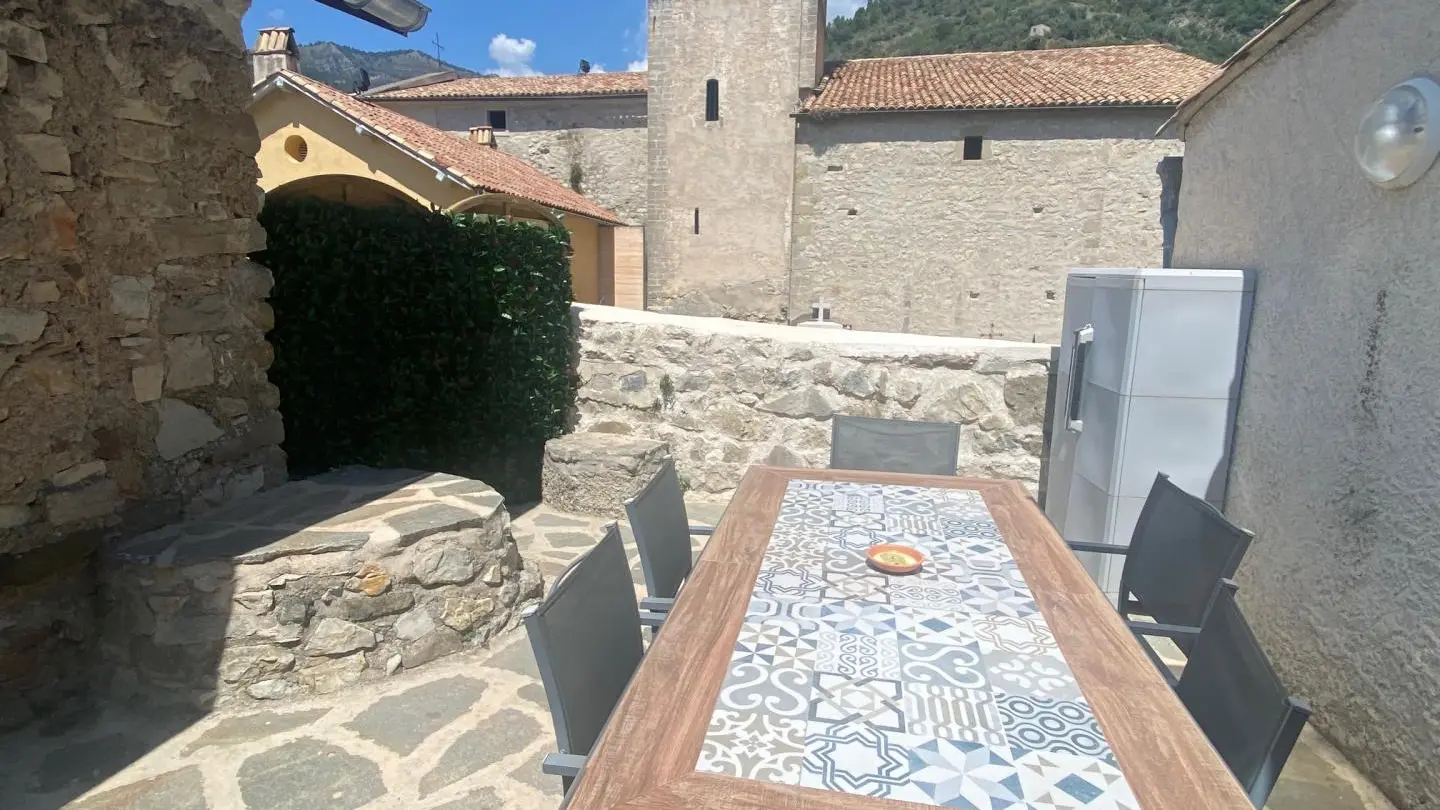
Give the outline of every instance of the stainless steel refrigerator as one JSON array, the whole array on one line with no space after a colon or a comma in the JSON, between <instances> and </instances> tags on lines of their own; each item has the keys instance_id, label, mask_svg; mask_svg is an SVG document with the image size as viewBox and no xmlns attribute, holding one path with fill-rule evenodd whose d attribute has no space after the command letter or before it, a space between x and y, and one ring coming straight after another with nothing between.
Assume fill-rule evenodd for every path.
<instances>
[{"instance_id":1,"label":"stainless steel refrigerator","mask_svg":"<svg viewBox=\"0 0 1440 810\"><path fill-rule=\"evenodd\" d=\"M1239 394L1253 293L1253 274L1235 270L1132 269L1071 270L1067 283L1062 343L1058 364L1046 482L1046 514L1067 540L1127 544L1156 472L1165 472L1181 487L1223 508L1235 413ZM1116 594L1123 558L1113 555L1081 554L1087 568L1107 593Z\"/></svg>"}]
</instances>

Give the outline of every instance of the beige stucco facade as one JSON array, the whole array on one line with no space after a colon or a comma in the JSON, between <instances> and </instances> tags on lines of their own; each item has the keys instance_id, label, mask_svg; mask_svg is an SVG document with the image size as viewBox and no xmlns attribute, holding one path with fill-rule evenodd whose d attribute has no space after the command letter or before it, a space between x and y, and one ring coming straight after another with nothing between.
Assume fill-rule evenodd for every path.
<instances>
[{"instance_id":1,"label":"beige stucco facade","mask_svg":"<svg viewBox=\"0 0 1440 810\"><path fill-rule=\"evenodd\" d=\"M357 133L354 123L303 94L291 91L267 93L250 107L262 140L256 159L261 171L260 186L268 193L290 191L366 205L386 201L386 194L428 208L508 214L514 218L548 222L550 215L536 205L519 200L477 197L474 191L449 180L436 180L436 171L403 150L371 134ZM602 259L600 230L613 227L572 213L556 217L571 234L571 266L573 293L578 303L611 303L614 289L600 285L600 269L603 262L613 262L613 256ZM297 159L297 138L304 141L304 160Z\"/></svg>"},{"instance_id":2,"label":"beige stucco facade","mask_svg":"<svg viewBox=\"0 0 1440 810\"><path fill-rule=\"evenodd\" d=\"M1440 74L1435 5L1431 0L1338 0L1197 112L1186 133L1186 162L1175 258L1177 267L1255 268L1257 285L1226 512L1258 535L1240 572L1241 604L1290 689L1313 703L1315 723L1403 808L1440 808L1440 713L1440 435L1440 316L1440 171L1434 168L1410 188L1388 192L1366 182L1350 152L1356 126L1366 109L1392 85L1420 73Z\"/></svg>"},{"instance_id":3,"label":"beige stucco facade","mask_svg":"<svg viewBox=\"0 0 1440 810\"><path fill-rule=\"evenodd\" d=\"M642 96L434 101L371 100L376 104L464 138L472 127L487 126L489 111L505 111L507 129L495 132L496 145L613 211L629 222L639 224L644 219L646 188L646 98Z\"/></svg>"},{"instance_id":4,"label":"beige stucco facade","mask_svg":"<svg viewBox=\"0 0 1440 810\"><path fill-rule=\"evenodd\" d=\"M805 312L818 297L832 304L832 318L858 329L1058 342L1067 270L1087 266L1159 267L1162 260L1160 160L1182 153L1179 141L1152 137L1172 112L1171 108L1135 110L872 113L801 119L796 146L794 224L790 298L796 311ZM983 137L981 159L964 161L964 137Z\"/></svg>"}]
</instances>

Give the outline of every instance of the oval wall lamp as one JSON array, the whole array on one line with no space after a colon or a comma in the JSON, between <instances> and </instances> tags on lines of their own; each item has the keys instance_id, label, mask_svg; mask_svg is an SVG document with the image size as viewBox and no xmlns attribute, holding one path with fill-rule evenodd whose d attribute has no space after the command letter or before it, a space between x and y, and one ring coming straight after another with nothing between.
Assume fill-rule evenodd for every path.
<instances>
[{"instance_id":1,"label":"oval wall lamp","mask_svg":"<svg viewBox=\"0 0 1440 810\"><path fill-rule=\"evenodd\" d=\"M1361 121L1354 142L1355 157L1367 179L1383 188L1396 189L1411 185L1422 177L1440 154L1440 128L1435 124L1440 115L1440 84L1422 75L1393 86L1370 108Z\"/></svg>"}]
</instances>

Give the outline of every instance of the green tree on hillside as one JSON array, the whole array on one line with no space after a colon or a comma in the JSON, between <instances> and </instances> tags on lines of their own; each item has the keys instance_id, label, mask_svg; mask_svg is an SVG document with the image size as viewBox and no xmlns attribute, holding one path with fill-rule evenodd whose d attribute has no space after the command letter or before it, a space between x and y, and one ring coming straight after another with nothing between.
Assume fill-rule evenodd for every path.
<instances>
[{"instance_id":1,"label":"green tree on hillside","mask_svg":"<svg viewBox=\"0 0 1440 810\"><path fill-rule=\"evenodd\" d=\"M829 25L827 58L834 59L972 51L1010 50L1151 42L1166 43L1188 53L1216 62L1225 60L1250 37L1276 17L1289 0L872 0L852 18L839 18Z\"/></svg>"}]
</instances>

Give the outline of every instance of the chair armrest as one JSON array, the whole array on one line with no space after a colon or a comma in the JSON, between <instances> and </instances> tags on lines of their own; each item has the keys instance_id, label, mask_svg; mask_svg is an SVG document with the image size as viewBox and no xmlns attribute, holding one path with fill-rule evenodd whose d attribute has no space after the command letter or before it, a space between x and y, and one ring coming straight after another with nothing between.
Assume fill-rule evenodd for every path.
<instances>
[{"instance_id":1,"label":"chair armrest","mask_svg":"<svg viewBox=\"0 0 1440 810\"><path fill-rule=\"evenodd\" d=\"M541 767L543 774L573 778L578 777L587 760L586 756L571 754L549 753L544 756Z\"/></svg>"},{"instance_id":2,"label":"chair armrest","mask_svg":"<svg viewBox=\"0 0 1440 810\"><path fill-rule=\"evenodd\" d=\"M714 526L691 524L688 528L690 536L708 536L713 535L715 528Z\"/></svg>"},{"instance_id":3,"label":"chair armrest","mask_svg":"<svg viewBox=\"0 0 1440 810\"><path fill-rule=\"evenodd\" d=\"M1076 541L1066 541L1072 551L1089 552L1107 554L1126 555L1129 551L1129 545L1122 545Z\"/></svg>"},{"instance_id":4,"label":"chair armrest","mask_svg":"<svg viewBox=\"0 0 1440 810\"><path fill-rule=\"evenodd\" d=\"M639 606L642 611L649 611L657 613L667 613L674 608L675 598L651 597L645 597L640 600Z\"/></svg>"},{"instance_id":5,"label":"chair armrest","mask_svg":"<svg viewBox=\"0 0 1440 810\"><path fill-rule=\"evenodd\" d=\"M640 622L642 626L648 627L659 628L664 622L667 615L663 613L656 613L642 610L640 613Z\"/></svg>"},{"instance_id":6,"label":"chair armrest","mask_svg":"<svg viewBox=\"0 0 1440 810\"><path fill-rule=\"evenodd\" d=\"M1201 628L1195 627L1154 623L1131 620L1126 620L1127 627L1137 634L1142 635L1161 636L1169 638L1189 638L1198 637Z\"/></svg>"}]
</instances>

